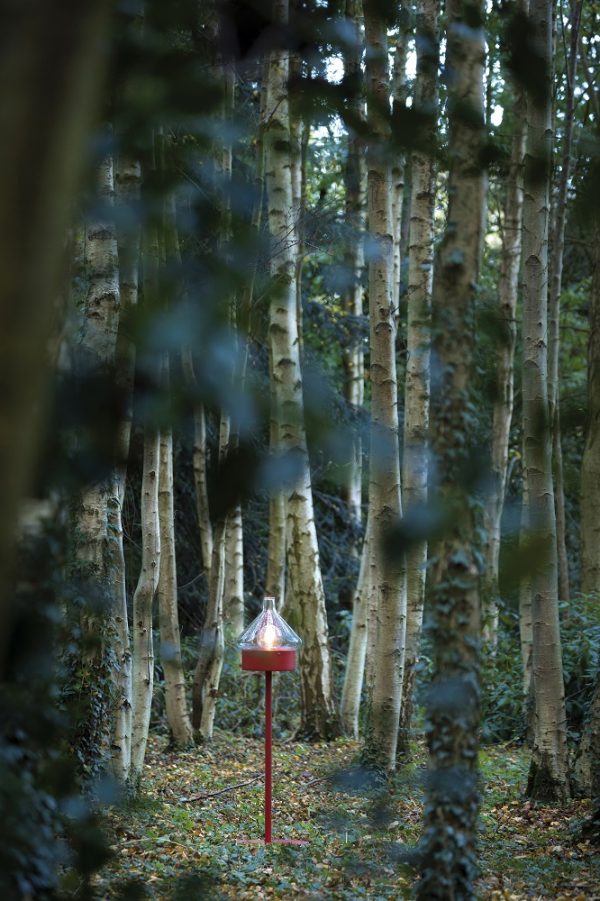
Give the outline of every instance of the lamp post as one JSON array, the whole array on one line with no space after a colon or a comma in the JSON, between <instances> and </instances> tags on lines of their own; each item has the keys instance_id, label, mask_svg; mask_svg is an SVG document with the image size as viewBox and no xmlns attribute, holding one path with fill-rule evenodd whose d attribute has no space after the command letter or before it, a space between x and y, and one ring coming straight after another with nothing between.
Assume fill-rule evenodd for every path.
<instances>
[{"instance_id":1,"label":"lamp post","mask_svg":"<svg viewBox=\"0 0 600 901\"><path fill-rule=\"evenodd\" d=\"M265 722L264 745L265 752L264 835L264 843L305 844L300 840L272 839L272 673L276 671L295 671L297 662L297 650L302 640L277 612L274 597L264 597L262 611L238 639L237 646L241 653L241 666L244 671L265 672Z\"/></svg>"}]
</instances>

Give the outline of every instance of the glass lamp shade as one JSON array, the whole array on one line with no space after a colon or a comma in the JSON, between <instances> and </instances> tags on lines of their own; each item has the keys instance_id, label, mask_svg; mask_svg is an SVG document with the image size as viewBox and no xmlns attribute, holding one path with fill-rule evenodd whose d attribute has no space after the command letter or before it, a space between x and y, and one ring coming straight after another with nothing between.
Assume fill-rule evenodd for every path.
<instances>
[{"instance_id":1,"label":"glass lamp shade","mask_svg":"<svg viewBox=\"0 0 600 901\"><path fill-rule=\"evenodd\" d=\"M273 671L292 670L296 669L297 650L301 643L301 639L279 614L275 608L275 598L265 597L262 611L245 630L237 641L237 646L242 656L242 669L257 671Z\"/></svg>"}]
</instances>

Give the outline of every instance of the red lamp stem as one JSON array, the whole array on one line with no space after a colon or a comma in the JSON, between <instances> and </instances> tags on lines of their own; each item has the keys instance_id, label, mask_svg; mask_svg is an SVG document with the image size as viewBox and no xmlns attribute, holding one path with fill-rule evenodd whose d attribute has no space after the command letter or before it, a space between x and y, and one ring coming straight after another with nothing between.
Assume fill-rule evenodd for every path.
<instances>
[{"instance_id":1,"label":"red lamp stem","mask_svg":"<svg viewBox=\"0 0 600 901\"><path fill-rule=\"evenodd\" d=\"M265 671L265 801L264 812L265 834L265 843L272 843L272 671Z\"/></svg>"}]
</instances>

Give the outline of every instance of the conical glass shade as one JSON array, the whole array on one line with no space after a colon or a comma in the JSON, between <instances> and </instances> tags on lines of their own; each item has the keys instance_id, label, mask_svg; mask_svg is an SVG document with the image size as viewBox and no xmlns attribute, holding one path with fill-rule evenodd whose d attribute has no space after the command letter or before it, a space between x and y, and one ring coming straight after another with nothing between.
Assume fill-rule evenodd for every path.
<instances>
[{"instance_id":1,"label":"conical glass shade","mask_svg":"<svg viewBox=\"0 0 600 901\"><path fill-rule=\"evenodd\" d=\"M301 644L301 639L279 614L275 608L275 599L271 597L264 597L263 608L261 612L244 631L237 641L237 648L241 650L255 649L266 650L272 650L284 648L295 649Z\"/></svg>"}]
</instances>

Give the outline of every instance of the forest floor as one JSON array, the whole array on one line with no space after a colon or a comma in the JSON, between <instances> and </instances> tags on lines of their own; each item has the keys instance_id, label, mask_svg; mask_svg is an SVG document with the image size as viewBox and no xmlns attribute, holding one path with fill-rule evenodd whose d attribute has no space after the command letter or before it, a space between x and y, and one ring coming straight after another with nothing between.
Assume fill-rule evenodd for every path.
<instances>
[{"instance_id":1,"label":"forest floor","mask_svg":"<svg viewBox=\"0 0 600 901\"><path fill-rule=\"evenodd\" d=\"M420 831L424 754L420 748L383 795L367 783L354 762L359 745L346 740L328 744L274 743L274 836L307 840L303 846L248 844L243 840L260 838L262 825L262 741L220 732L212 745L180 753L168 749L164 738L153 737L149 745L142 799L109 815L114 858L95 879L100 899L168 899L172 901L199 901L203 899L368 899L372 901L409 897L415 876L408 863ZM523 798L528 755L515 745L486 747L481 753L482 785L479 898L491 901L531 899L538 901L600 901L600 853L577 836L577 826L590 810L586 802L575 802L561 809L533 805Z\"/></svg>"}]
</instances>

